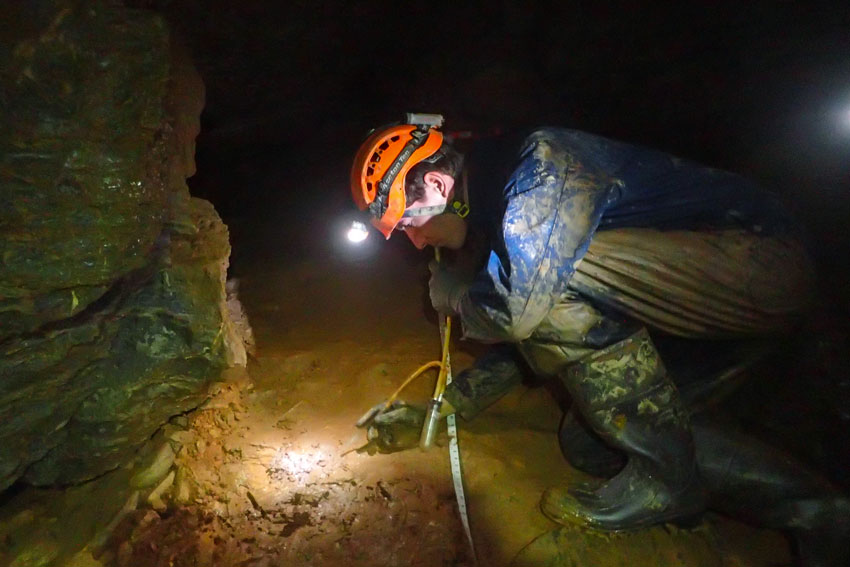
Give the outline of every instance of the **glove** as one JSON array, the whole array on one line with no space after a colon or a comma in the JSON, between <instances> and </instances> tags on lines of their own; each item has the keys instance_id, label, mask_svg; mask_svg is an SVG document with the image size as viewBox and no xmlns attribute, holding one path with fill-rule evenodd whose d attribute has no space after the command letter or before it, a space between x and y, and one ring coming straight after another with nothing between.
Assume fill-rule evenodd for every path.
<instances>
[{"instance_id":1,"label":"glove","mask_svg":"<svg viewBox=\"0 0 850 567\"><path fill-rule=\"evenodd\" d=\"M370 421L367 431L368 444L357 451L372 455L377 452L384 453L391 453L418 447L422 428L425 418L425 408L401 403L394 403L393 408L377 415Z\"/></svg>"},{"instance_id":2,"label":"glove","mask_svg":"<svg viewBox=\"0 0 850 567\"><path fill-rule=\"evenodd\" d=\"M460 301L462 297L470 286L459 277L457 273L445 268L439 263L432 260L429 264L429 269L431 272L431 277L429 281L429 294L433 306L438 312L449 315L458 313Z\"/></svg>"}]
</instances>

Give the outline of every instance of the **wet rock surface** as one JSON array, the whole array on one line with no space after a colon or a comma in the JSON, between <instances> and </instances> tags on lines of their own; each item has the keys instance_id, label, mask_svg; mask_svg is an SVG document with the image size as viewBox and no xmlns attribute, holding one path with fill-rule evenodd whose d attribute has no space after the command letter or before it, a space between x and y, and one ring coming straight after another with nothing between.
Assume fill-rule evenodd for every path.
<instances>
[{"instance_id":1,"label":"wet rock surface","mask_svg":"<svg viewBox=\"0 0 850 567\"><path fill-rule=\"evenodd\" d=\"M203 100L203 86L159 17L142 10L129 10L114 2L43 0L23 5L12 3L0 9L5 24L0 59L3 110L0 114L0 491L19 479L38 485L75 483L118 467L171 416L194 408L204 400L206 383L228 364L245 363L245 353L228 313L223 284L230 250L227 229L209 202L191 198L184 179L194 173L194 142Z\"/></svg>"}]
</instances>

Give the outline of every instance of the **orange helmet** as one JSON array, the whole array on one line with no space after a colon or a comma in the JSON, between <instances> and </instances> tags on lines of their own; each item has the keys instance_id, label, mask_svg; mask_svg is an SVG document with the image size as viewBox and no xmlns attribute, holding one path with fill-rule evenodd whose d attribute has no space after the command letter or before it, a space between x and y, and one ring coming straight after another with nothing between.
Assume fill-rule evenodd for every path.
<instances>
[{"instance_id":1,"label":"orange helmet","mask_svg":"<svg viewBox=\"0 0 850 567\"><path fill-rule=\"evenodd\" d=\"M443 135L436 128L442 124L442 117L435 115L410 115L406 116L411 123L385 127L371 134L357 152L351 172L351 187L353 199L360 210L368 210L373 225L388 239L394 228L402 217L407 206L404 187L405 176L412 167L436 154L442 145Z\"/></svg>"}]
</instances>

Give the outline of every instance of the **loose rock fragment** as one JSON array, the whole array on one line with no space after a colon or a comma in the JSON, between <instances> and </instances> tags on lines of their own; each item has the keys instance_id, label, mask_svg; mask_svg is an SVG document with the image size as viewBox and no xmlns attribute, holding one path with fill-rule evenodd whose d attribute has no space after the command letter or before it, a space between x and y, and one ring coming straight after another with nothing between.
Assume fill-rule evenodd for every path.
<instances>
[{"instance_id":1,"label":"loose rock fragment","mask_svg":"<svg viewBox=\"0 0 850 567\"><path fill-rule=\"evenodd\" d=\"M130 485L134 488L144 488L152 486L166 476L174 461L176 454L169 443L164 443L155 454L150 462L135 474L133 476L130 481Z\"/></svg>"},{"instance_id":2,"label":"loose rock fragment","mask_svg":"<svg viewBox=\"0 0 850 567\"><path fill-rule=\"evenodd\" d=\"M171 471L153 491L149 495L147 499L148 503L157 511L164 511L167 507L162 498L163 495L173 484L175 476L175 472Z\"/></svg>"},{"instance_id":3,"label":"loose rock fragment","mask_svg":"<svg viewBox=\"0 0 850 567\"><path fill-rule=\"evenodd\" d=\"M198 493L196 484L188 467L179 467L176 473L175 480L175 484L173 494L174 501L180 505L187 505L193 502Z\"/></svg>"},{"instance_id":4,"label":"loose rock fragment","mask_svg":"<svg viewBox=\"0 0 850 567\"><path fill-rule=\"evenodd\" d=\"M183 430L172 433L169 437L169 439L181 445L187 445L191 443L195 440L196 436L194 432L186 430Z\"/></svg>"},{"instance_id":5,"label":"loose rock fragment","mask_svg":"<svg viewBox=\"0 0 850 567\"><path fill-rule=\"evenodd\" d=\"M134 491L127 500L124 505L107 525L97 533L89 544L89 549L99 550L103 548L114 530L124 518L138 507L139 496L139 491Z\"/></svg>"}]
</instances>

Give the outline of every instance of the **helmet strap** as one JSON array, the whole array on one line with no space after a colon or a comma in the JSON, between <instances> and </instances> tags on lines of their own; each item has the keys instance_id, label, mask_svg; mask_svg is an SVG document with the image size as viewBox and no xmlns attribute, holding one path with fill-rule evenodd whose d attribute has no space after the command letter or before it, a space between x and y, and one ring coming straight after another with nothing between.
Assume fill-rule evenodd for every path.
<instances>
[{"instance_id":1,"label":"helmet strap","mask_svg":"<svg viewBox=\"0 0 850 567\"><path fill-rule=\"evenodd\" d=\"M453 213L457 215L461 218L466 218L470 211L469 206L456 198L441 205L423 207L409 208L404 211L403 217L433 216L446 213Z\"/></svg>"},{"instance_id":2,"label":"helmet strap","mask_svg":"<svg viewBox=\"0 0 850 567\"><path fill-rule=\"evenodd\" d=\"M387 210L390 190L393 183L404 165L416 150L423 145L430 135L428 126L417 126L411 133L411 140L409 140L387 170L382 179L378 182L377 187L378 191L376 197L369 205L370 212L377 218L381 218Z\"/></svg>"}]
</instances>

